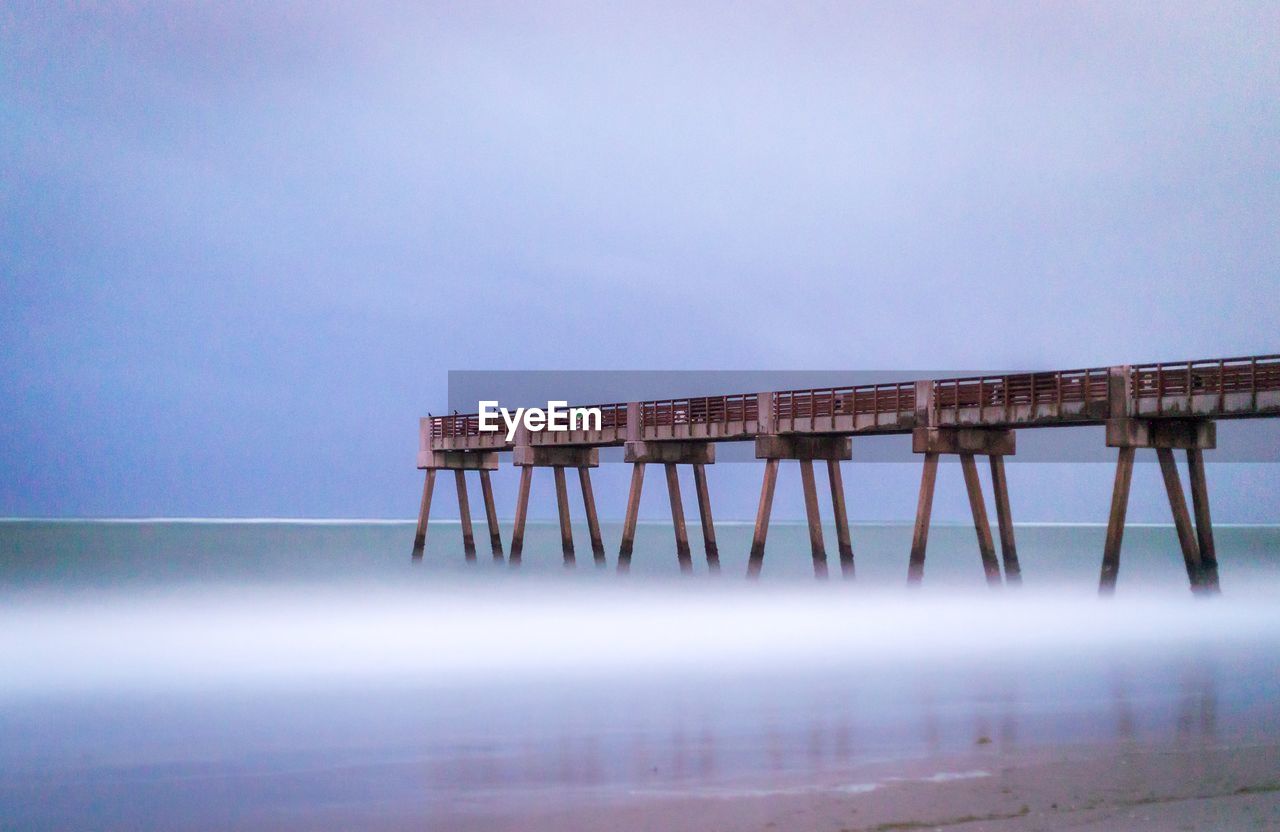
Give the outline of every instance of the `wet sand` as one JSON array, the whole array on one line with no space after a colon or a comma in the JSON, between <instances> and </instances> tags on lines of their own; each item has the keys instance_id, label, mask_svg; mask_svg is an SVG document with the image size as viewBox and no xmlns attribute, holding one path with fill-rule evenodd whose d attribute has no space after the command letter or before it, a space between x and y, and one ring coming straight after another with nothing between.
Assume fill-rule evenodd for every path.
<instances>
[{"instance_id":1,"label":"wet sand","mask_svg":"<svg viewBox=\"0 0 1280 832\"><path fill-rule=\"evenodd\" d=\"M783 830L790 832L885 832L923 829L1006 830L1256 830L1280 828L1280 745L1203 745L1195 743L1177 746L1123 745L1084 745L1055 750L1005 752L986 746L969 754L890 764L859 766L824 777L821 782L762 780L679 791L639 790L611 798L603 796L572 807L531 806L517 817L458 815L441 828L491 832L596 830L681 832Z\"/></svg>"}]
</instances>

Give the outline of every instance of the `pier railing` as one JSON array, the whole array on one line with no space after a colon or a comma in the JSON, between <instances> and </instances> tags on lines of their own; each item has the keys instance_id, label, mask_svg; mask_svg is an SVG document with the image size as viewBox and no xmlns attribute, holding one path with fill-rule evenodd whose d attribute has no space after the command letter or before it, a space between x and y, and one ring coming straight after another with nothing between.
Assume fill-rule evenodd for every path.
<instances>
[{"instance_id":1,"label":"pier railing","mask_svg":"<svg viewBox=\"0 0 1280 832\"><path fill-rule=\"evenodd\" d=\"M684 424L707 424L754 420L758 418L758 401L755 393L647 401L641 403L642 427L667 427Z\"/></svg>"},{"instance_id":2,"label":"pier railing","mask_svg":"<svg viewBox=\"0 0 1280 832\"><path fill-rule=\"evenodd\" d=\"M1004 426L1097 423L1113 412L1108 367L962 377L928 381L931 400L927 418L931 424ZM1125 409L1132 416L1180 418L1265 416L1280 413L1280 355L1253 356L1133 365L1128 371ZM767 395L774 432L809 433L905 432L915 426L917 415L917 381L778 391ZM647 439L746 439L761 431L760 393L722 395L640 401L638 435ZM430 417L431 442L435 447L489 449L507 447L504 434L481 434L476 413ZM536 441L558 444L620 444L628 434L628 406L625 402L595 405L601 412L601 431L574 431L572 436L542 436Z\"/></svg>"},{"instance_id":3,"label":"pier railing","mask_svg":"<svg viewBox=\"0 0 1280 832\"><path fill-rule=\"evenodd\" d=\"M940 424L977 422L1014 424L1045 419L1066 421L1096 419L1105 416L1108 400L1108 367L1045 372L976 376L933 381L934 422Z\"/></svg>"},{"instance_id":4,"label":"pier railing","mask_svg":"<svg viewBox=\"0 0 1280 832\"><path fill-rule=\"evenodd\" d=\"M851 386L781 391L773 394L773 414L775 427L780 431L834 432L862 430L879 427L900 427L904 420L913 419L916 407L915 382L896 382Z\"/></svg>"},{"instance_id":5,"label":"pier railing","mask_svg":"<svg viewBox=\"0 0 1280 832\"><path fill-rule=\"evenodd\" d=\"M1207 415L1266 409L1280 390L1280 354L1216 359L1135 365L1130 372L1130 389L1135 411L1141 415Z\"/></svg>"}]
</instances>

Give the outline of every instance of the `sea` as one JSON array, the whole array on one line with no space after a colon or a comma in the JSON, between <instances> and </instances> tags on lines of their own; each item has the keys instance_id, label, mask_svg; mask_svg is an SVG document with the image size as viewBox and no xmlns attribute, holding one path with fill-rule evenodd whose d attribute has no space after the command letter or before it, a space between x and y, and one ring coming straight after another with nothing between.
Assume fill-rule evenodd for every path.
<instances>
[{"instance_id":1,"label":"sea","mask_svg":"<svg viewBox=\"0 0 1280 832\"><path fill-rule=\"evenodd\" d=\"M640 523L630 573L616 572L620 524L604 523L605 564L594 562L585 527L575 527L576 563L566 566L556 523L530 523L519 568L491 554L483 522L476 527L477 559L466 561L458 523L433 520L422 560L411 559L414 524L397 520L0 520L0 830L253 829L520 829L519 818L554 807L804 793L811 788L873 791L896 762L941 779L987 775L945 763L981 747L1013 752L1085 744L1277 743L1280 735L1280 527L1222 525L1215 530L1223 593L1207 598L1191 594L1173 527L1133 525L1126 530L1117 593L1102 599L1096 590L1105 528L1085 525L1019 525L1016 531L1022 586L987 586L972 526L940 524L931 530L923 585L906 587L910 525L854 525L855 576L842 578L833 528L826 528L831 578L815 580L806 526L775 522L759 580L745 580L752 525L718 523L719 573L707 569L698 524L689 525L694 573L680 574L671 523Z\"/></svg>"}]
</instances>

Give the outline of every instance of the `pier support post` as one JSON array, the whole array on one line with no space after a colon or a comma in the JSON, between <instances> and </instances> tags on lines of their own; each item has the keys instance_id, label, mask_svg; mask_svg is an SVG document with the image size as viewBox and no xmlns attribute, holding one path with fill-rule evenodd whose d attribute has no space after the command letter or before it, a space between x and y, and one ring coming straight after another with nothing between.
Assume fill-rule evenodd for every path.
<instances>
[{"instance_id":1,"label":"pier support post","mask_svg":"<svg viewBox=\"0 0 1280 832\"><path fill-rule=\"evenodd\" d=\"M476 562L476 552L465 475L464 470L454 470L459 509L460 523L463 541L465 559L469 562Z\"/></svg>"},{"instance_id":2,"label":"pier support post","mask_svg":"<svg viewBox=\"0 0 1280 832\"><path fill-rule=\"evenodd\" d=\"M431 505L435 476L435 468L428 468L425 472L424 484L412 553L413 559L418 560L423 557L428 520Z\"/></svg>"},{"instance_id":3,"label":"pier support post","mask_svg":"<svg viewBox=\"0 0 1280 832\"><path fill-rule=\"evenodd\" d=\"M776 482L779 458L766 459L761 492L754 529L748 567L748 578L757 578L761 572Z\"/></svg>"},{"instance_id":4,"label":"pier support post","mask_svg":"<svg viewBox=\"0 0 1280 832\"><path fill-rule=\"evenodd\" d=\"M633 549L633 543L637 524L639 503L642 491L645 463L636 461L633 465L631 481L623 527L617 567L618 572L625 573L629 571Z\"/></svg>"},{"instance_id":5,"label":"pier support post","mask_svg":"<svg viewBox=\"0 0 1280 832\"><path fill-rule=\"evenodd\" d=\"M557 509L559 518L564 565L568 567L575 565L575 560L565 475L564 468L590 468L599 466L599 451L595 447L517 444L512 450L512 463L521 469L520 489L518 495L510 561L512 566L520 564L532 472L535 467L552 468L555 482Z\"/></svg>"},{"instance_id":6,"label":"pier support post","mask_svg":"<svg viewBox=\"0 0 1280 832\"><path fill-rule=\"evenodd\" d=\"M686 574L692 573L692 560L679 482L678 465L694 466L695 482L703 526L704 543L707 547L709 568L719 568L705 477L705 466L715 462L714 444L705 441L665 440L629 440L624 443L624 460L634 465L620 552L618 570L623 573L629 570L645 463L661 463L664 467L675 538L677 561L680 571Z\"/></svg>"},{"instance_id":7,"label":"pier support post","mask_svg":"<svg viewBox=\"0 0 1280 832\"><path fill-rule=\"evenodd\" d=\"M1156 452L1168 498L1174 523L1190 584L1193 588L1200 585L1200 562L1198 545L1172 450L1168 448L1157 448Z\"/></svg>"},{"instance_id":8,"label":"pier support post","mask_svg":"<svg viewBox=\"0 0 1280 832\"><path fill-rule=\"evenodd\" d=\"M1216 554L1207 489L1202 450L1198 448L1191 448L1186 451L1196 530L1199 548L1202 589L1210 593L1220 592Z\"/></svg>"},{"instance_id":9,"label":"pier support post","mask_svg":"<svg viewBox=\"0 0 1280 832\"><path fill-rule=\"evenodd\" d=\"M996 560L992 535L974 455L970 453L961 453L960 459L977 537L981 559L988 584L997 587L1001 585L1000 563Z\"/></svg>"},{"instance_id":10,"label":"pier support post","mask_svg":"<svg viewBox=\"0 0 1280 832\"><path fill-rule=\"evenodd\" d=\"M555 465L553 469L560 528L563 557L565 567L571 567L575 565L575 557L570 514L568 502L566 481L563 466Z\"/></svg>"},{"instance_id":11,"label":"pier support post","mask_svg":"<svg viewBox=\"0 0 1280 832\"><path fill-rule=\"evenodd\" d=\"M846 579L855 578L854 558L851 543L840 464L838 460L827 460L828 474L842 575Z\"/></svg>"},{"instance_id":12,"label":"pier support post","mask_svg":"<svg viewBox=\"0 0 1280 832\"><path fill-rule=\"evenodd\" d=\"M509 564L514 567L521 563L524 536L527 517L527 511L531 485L532 467L521 467L513 527Z\"/></svg>"},{"instance_id":13,"label":"pier support post","mask_svg":"<svg viewBox=\"0 0 1280 832\"><path fill-rule=\"evenodd\" d=\"M708 568L711 573L719 573L720 569L718 550L704 463L694 463L693 467L696 493L697 497L705 552Z\"/></svg>"},{"instance_id":14,"label":"pier support post","mask_svg":"<svg viewBox=\"0 0 1280 832\"><path fill-rule=\"evenodd\" d=\"M1133 446L1119 448L1107 531L1105 540L1099 591L1101 595L1113 594L1118 575L1119 561L1131 484L1135 450Z\"/></svg>"},{"instance_id":15,"label":"pier support post","mask_svg":"<svg viewBox=\"0 0 1280 832\"><path fill-rule=\"evenodd\" d=\"M428 446L419 452L418 468L425 470L425 479L413 549L413 559L420 559L423 554L437 470L453 471L459 503L460 522L466 559L473 562L476 558L476 553L465 476L465 471L478 470L482 476L482 483L490 470L496 469L498 462L498 453L491 451L449 451L433 450Z\"/></svg>"},{"instance_id":16,"label":"pier support post","mask_svg":"<svg viewBox=\"0 0 1280 832\"><path fill-rule=\"evenodd\" d=\"M908 584L917 586L922 580L931 515L932 504L935 487L937 467L939 458L939 453L925 453L918 499L917 513L914 526L908 573Z\"/></svg>"},{"instance_id":17,"label":"pier support post","mask_svg":"<svg viewBox=\"0 0 1280 832\"><path fill-rule=\"evenodd\" d=\"M1135 452L1139 448L1155 448L1191 590L1199 595L1218 592L1217 565L1203 464L1203 451L1216 447L1216 425L1210 420L1144 419L1119 416L1106 420L1106 439L1108 446L1120 448L1098 592L1103 595L1113 594L1117 580L1127 501ZM1196 523L1193 527L1173 453L1175 449L1186 449Z\"/></svg>"},{"instance_id":18,"label":"pier support post","mask_svg":"<svg viewBox=\"0 0 1280 832\"><path fill-rule=\"evenodd\" d=\"M1002 456L995 455L989 458L1000 539L1005 582L1008 586L1019 586L1021 582L1020 566L1018 560L1005 470Z\"/></svg>"},{"instance_id":19,"label":"pier support post","mask_svg":"<svg viewBox=\"0 0 1280 832\"><path fill-rule=\"evenodd\" d=\"M490 539L492 555L494 560L499 562L503 561L503 550L500 531L489 471L482 468L479 473L482 493Z\"/></svg>"},{"instance_id":20,"label":"pier support post","mask_svg":"<svg viewBox=\"0 0 1280 832\"><path fill-rule=\"evenodd\" d=\"M692 563L682 502L677 468L675 463L665 463L665 471L675 537L678 563L681 572L687 574L692 573Z\"/></svg>"},{"instance_id":21,"label":"pier support post","mask_svg":"<svg viewBox=\"0 0 1280 832\"><path fill-rule=\"evenodd\" d=\"M825 579L828 573L827 560L819 510L812 459L799 460L802 483L815 577Z\"/></svg>"},{"instance_id":22,"label":"pier support post","mask_svg":"<svg viewBox=\"0 0 1280 832\"><path fill-rule=\"evenodd\" d=\"M1010 585L1020 585L1020 572L1013 543L1013 532L1002 458L1017 451L1014 430L993 428L919 427L913 430L913 451L925 456L912 548L908 568L908 585L917 585L922 581L938 459L941 454L959 455L985 577L989 586L998 587L1002 584L1000 561L996 559L993 539L975 459L976 455L990 456L1006 574L1013 576Z\"/></svg>"},{"instance_id":23,"label":"pier support post","mask_svg":"<svg viewBox=\"0 0 1280 832\"><path fill-rule=\"evenodd\" d=\"M594 561L598 567L602 567L606 565L605 555L590 475L590 469L586 467L579 467L578 471Z\"/></svg>"},{"instance_id":24,"label":"pier support post","mask_svg":"<svg viewBox=\"0 0 1280 832\"><path fill-rule=\"evenodd\" d=\"M784 459L799 460L806 508L814 573L817 579L826 579L828 574L827 561L817 497L813 460L821 460L836 464L851 457L851 442L849 438L837 436L811 436L788 434L767 434L756 437L756 457L766 461L762 490L748 566L748 577L757 578L762 568L770 516L779 462Z\"/></svg>"}]
</instances>

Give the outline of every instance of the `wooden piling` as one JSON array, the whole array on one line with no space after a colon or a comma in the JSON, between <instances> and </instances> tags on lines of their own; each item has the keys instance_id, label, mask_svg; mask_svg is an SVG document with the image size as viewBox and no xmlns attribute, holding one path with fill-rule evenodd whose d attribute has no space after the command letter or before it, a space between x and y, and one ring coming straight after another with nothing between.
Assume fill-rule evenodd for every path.
<instances>
[{"instance_id":1,"label":"wooden piling","mask_svg":"<svg viewBox=\"0 0 1280 832\"><path fill-rule=\"evenodd\" d=\"M989 458L1000 539L1005 581L1008 586L1019 586L1021 582L1020 567L1016 550L1015 537L1010 505L1007 480L1002 455L991 455Z\"/></svg>"},{"instance_id":2,"label":"wooden piling","mask_svg":"<svg viewBox=\"0 0 1280 832\"><path fill-rule=\"evenodd\" d=\"M1199 546L1201 587L1205 592L1216 593L1220 591L1216 554L1203 458L1203 451L1197 448L1187 449L1187 457L1197 540Z\"/></svg>"},{"instance_id":3,"label":"wooden piling","mask_svg":"<svg viewBox=\"0 0 1280 832\"><path fill-rule=\"evenodd\" d=\"M617 569L621 574L629 571L637 522L639 505L643 483L645 462L635 462L633 466L632 476L623 527Z\"/></svg>"},{"instance_id":4,"label":"wooden piling","mask_svg":"<svg viewBox=\"0 0 1280 832\"><path fill-rule=\"evenodd\" d=\"M435 478L435 468L428 468L425 472L424 484L414 542L412 554L412 559L422 559L424 550L426 534Z\"/></svg>"},{"instance_id":5,"label":"wooden piling","mask_svg":"<svg viewBox=\"0 0 1280 832\"><path fill-rule=\"evenodd\" d=\"M974 456L968 453L961 453L960 458L982 561L987 583L992 586L1001 586L1000 566L995 554L993 540Z\"/></svg>"},{"instance_id":6,"label":"wooden piling","mask_svg":"<svg viewBox=\"0 0 1280 832\"><path fill-rule=\"evenodd\" d=\"M1107 531L1104 547L1099 589L1101 595L1110 595L1114 593L1117 577L1135 454L1135 448L1131 446L1121 446L1119 450Z\"/></svg>"},{"instance_id":7,"label":"wooden piling","mask_svg":"<svg viewBox=\"0 0 1280 832\"><path fill-rule=\"evenodd\" d=\"M939 453L929 452L924 455L921 484L919 492L917 513L914 528L908 575L908 584L919 584L922 579L930 523L931 511L939 457Z\"/></svg>"},{"instance_id":8,"label":"wooden piling","mask_svg":"<svg viewBox=\"0 0 1280 832\"><path fill-rule=\"evenodd\" d=\"M692 573L691 553L688 541L687 530L683 509L676 463L665 463L665 471L673 522L679 567L682 573Z\"/></svg>"},{"instance_id":9,"label":"wooden piling","mask_svg":"<svg viewBox=\"0 0 1280 832\"><path fill-rule=\"evenodd\" d=\"M565 475L563 466L557 465L553 469L560 526L563 557L565 566L575 566L575 557Z\"/></svg>"},{"instance_id":10,"label":"wooden piling","mask_svg":"<svg viewBox=\"0 0 1280 832\"><path fill-rule=\"evenodd\" d=\"M464 470L454 470L457 491L460 519L460 523L463 539L465 559L469 562L474 562L476 558L476 552Z\"/></svg>"},{"instance_id":11,"label":"wooden piling","mask_svg":"<svg viewBox=\"0 0 1280 832\"><path fill-rule=\"evenodd\" d=\"M771 510L774 494L779 461L777 458L768 458L765 463L761 494L758 509L748 567L748 578L755 578L759 576L762 566Z\"/></svg>"},{"instance_id":12,"label":"wooden piling","mask_svg":"<svg viewBox=\"0 0 1280 832\"><path fill-rule=\"evenodd\" d=\"M486 469L480 469L479 474L486 517L490 538L493 560L501 562L503 559L503 549L490 476L490 472Z\"/></svg>"},{"instance_id":13,"label":"wooden piling","mask_svg":"<svg viewBox=\"0 0 1280 832\"><path fill-rule=\"evenodd\" d=\"M590 475L590 469L585 466L579 466L578 471L594 561L596 565L602 567L606 565L605 555Z\"/></svg>"},{"instance_id":14,"label":"wooden piling","mask_svg":"<svg viewBox=\"0 0 1280 832\"><path fill-rule=\"evenodd\" d=\"M522 466L520 470L520 478L513 527L511 549L508 563L513 567L520 564L522 556L522 550L526 521L531 482L532 466Z\"/></svg>"},{"instance_id":15,"label":"wooden piling","mask_svg":"<svg viewBox=\"0 0 1280 832\"><path fill-rule=\"evenodd\" d=\"M823 579L827 577L827 561L819 508L812 459L801 459L799 461L810 541L815 578Z\"/></svg>"},{"instance_id":16,"label":"wooden piling","mask_svg":"<svg viewBox=\"0 0 1280 832\"><path fill-rule=\"evenodd\" d=\"M718 550L704 464L694 462L693 467L696 495L697 497L705 551L708 568L711 573L718 573L720 569Z\"/></svg>"},{"instance_id":17,"label":"wooden piling","mask_svg":"<svg viewBox=\"0 0 1280 832\"><path fill-rule=\"evenodd\" d=\"M847 515L840 462L834 459L827 461L829 480L842 574L844 578L851 579L855 577L854 561Z\"/></svg>"},{"instance_id":18,"label":"wooden piling","mask_svg":"<svg viewBox=\"0 0 1280 832\"><path fill-rule=\"evenodd\" d=\"M1198 590L1200 586L1200 559L1198 545L1192 525L1172 449L1163 447L1156 450L1189 580L1192 590Z\"/></svg>"}]
</instances>

